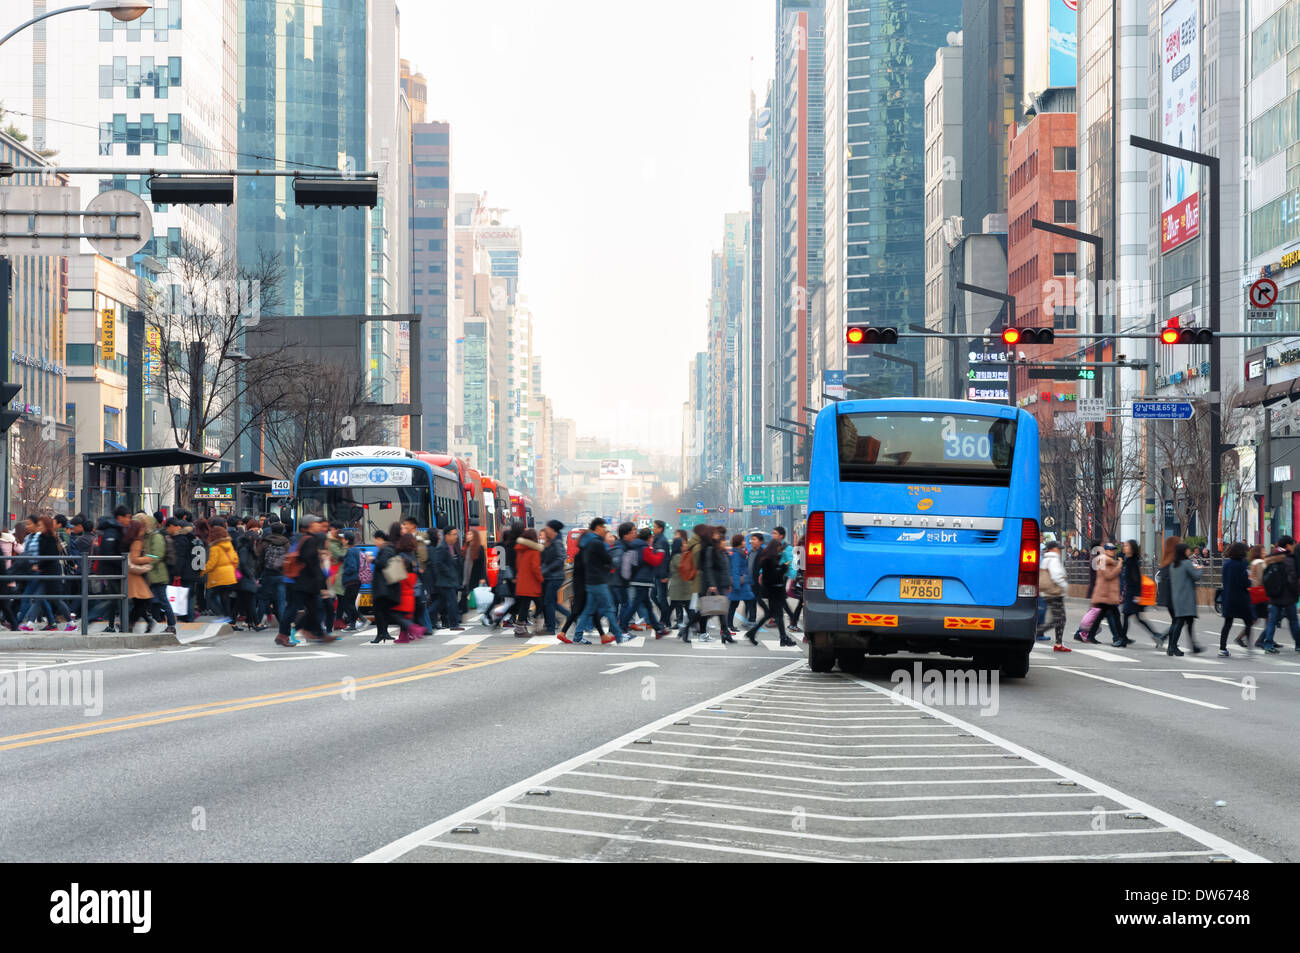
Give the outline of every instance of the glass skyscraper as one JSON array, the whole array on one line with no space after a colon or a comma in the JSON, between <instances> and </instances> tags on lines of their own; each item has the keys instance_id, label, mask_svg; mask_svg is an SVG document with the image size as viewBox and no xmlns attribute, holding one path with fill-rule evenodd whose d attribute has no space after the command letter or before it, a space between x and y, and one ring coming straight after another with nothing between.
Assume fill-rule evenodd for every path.
<instances>
[{"instance_id":1,"label":"glass skyscraper","mask_svg":"<svg viewBox=\"0 0 1300 953\"><path fill-rule=\"evenodd\" d=\"M944 46L948 32L961 29L961 5L942 0L826 0L826 244L825 267L827 328L826 369L848 368L849 384L883 397L912 393L912 371L907 365L871 357L867 346L861 355L847 355L843 332L847 322L909 329L924 323L924 84L937 48ZM889 353L910 362L925 363L920 339L903 339Z\"/></svg>"},{"instance_id":2,"label":"glass skyscraper","mask_svg":"<svg viewBox=\"0 0 1300 953\"><path fill-rule=\"evenodd\" d=\"M241 0L239 22L239 116L238 147L245 167L337 170L366 168L367 0ZM284 271L280 312L299 315L366 313L370 299L367 239L370 210L353 208L300 208L294 204L292 181L285 177L239 177L238 182L238 249L241 262L256 262L263 253L279 254Z\"/></svg>"}]
</instances>

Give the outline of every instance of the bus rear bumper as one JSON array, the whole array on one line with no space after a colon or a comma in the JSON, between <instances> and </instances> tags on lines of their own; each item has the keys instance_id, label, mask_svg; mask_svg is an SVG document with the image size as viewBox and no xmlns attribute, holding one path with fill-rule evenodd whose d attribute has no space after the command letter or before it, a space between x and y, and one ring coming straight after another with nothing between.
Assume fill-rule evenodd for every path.
<instances>
[{"instance_id":1,"label":"bus rear bumper","mask_svg":"<svg viewBox=\"0 0 1300 953\"><path fill-rule=\"evenodd\" d=\"M1037 620L1037 598L1022 598L1010 606L998 607L838 601L828 600L809 590L806 594L804 628L810 638L822 646L883 655L898 652L933 652L956 657L970 657L974 652L1032 648L1035 640Z\"/></svg>"}]
</instances>

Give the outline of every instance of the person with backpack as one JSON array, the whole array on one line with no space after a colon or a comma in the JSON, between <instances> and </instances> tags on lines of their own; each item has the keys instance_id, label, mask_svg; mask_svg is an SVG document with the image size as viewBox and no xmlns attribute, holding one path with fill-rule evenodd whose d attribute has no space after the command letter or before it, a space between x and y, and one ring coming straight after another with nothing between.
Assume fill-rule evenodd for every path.
<instances>
[{"instance_id":1,"label":"person with backpack","mask_svg":"<svg viewBox=\"0 0 1300 953\"><path fill-rule=\"evenodd\" d=\"M754 645L758 645L756 634L767 619L775 619L778 628L781 646L796 646L796 642L787 635L785 627L787 577L781 561L783 543L774 536L760 556L758 582L763 593L765 602L762 617L756 620L746 632L746 638Z\"/></svg>"},{"instance_id":2,"label":"person with backpack","mask_svg":"<svg viewBox=\"0 0 1300 953\"><path fill-rule=\"evenodd\" d=\"M1096 636L1104 619L1111 631L1111 646L1117 648L1125 648L1131 641L1123 633L1123 627L1118 610L1121 600L1121 563L1116 557L1116 546L1106 542L1094 559L1093 568L1095 573L1091 604L1101 612L1095 617L1084 641L1097 644Z\"/></svg>"},{"instance_id":3,"label":"person with backpack","mask_svg":"<svg viewBox=\"0 0 1300 953\"><path fill-rule=\"evenodd\" d=\"M1143 577L1141 566L1141 552L1137 540L1129 539L1123 543L1120 582L1122 604L1121 613L1121 633L1127 645L1135 640L1127 638L1127 632L1133 618L1149 632L1157 647L1161 644L1162 635L1153 629L1142 614L1143 607L1140 601L1142 593Z\"/></svg>"},{"instance_id":4,"label":"person with backpack","mask_svg":"<svg viewBox=\"0 0 1300 953\"><path fill-rule=\"evenodd\" d=\"M541 556L544 547L538 539L536 529L525 528L515 544L516 556L516 621L513 634L521 639L532 636L528 623L530 602L540 602L544 587L541 565Z\"/></svg>"},{"instance_id":5,"label":"person with backpack","mask_svg":"<svg viewBox=\"0 0 1300 953\"><path fill-rule=\"evenodd\" d=\"M1042 637L1048 628L1055 628L1054 652L1068 652L1073 651L1063 643L1066 618L1064 598L1068 590L1068 580L1061 558L1061 548L1059 543L1053 540L1045 544L1043 558L1039 572L1039 589L1046 602L1046 614L1043 622L1037 626L1036 637Z\"/></svg>"},{"instance_id":6,"label":"person with backpack","mask_svg":"<svg viewBox=\"0 0 1300 953\"><path fill-rule=\"evenodd\" d=\"M344 590L339 600L339 610L346 630L358 631L363 627L358 607L358 596L360 588L360 572L362 557L362 552L356 543L355 532L346 528L340 536L346 548L340 572L340 579Z\"/></svg>"},{"instance_id":7,"label":"person with backpack","mask_svg":"<svg viewBox=\"0 0 1300 953\"><path fill-rule=\"evenodd\" d=\"M19 629L23 631L35 631L34 621L43 611L46 624L43 631L52 631L56 628L55 621L58 615L64 620L64 631L73 631L78 627L71 620L72 613L60 597L63 584L60 561L53 559L34 559L30 556L60 556L60 546L54 521L48 516L29 515L26 519L22 553L26 558L25 571L29 578L24 592Z\"/></svg>"},{"instance_id":8,"label":"person with backpack","mask_svg":"<svg viewBox=\"0 0 1300 953\"><path fill-rule=\"evenodd\" d=\"M1202 650L1194 640L1194 623L1198 614L1196 586L1202 576L1201 571L1191 558L1186 544L1180 544L1176 547L1170 575L1171 604L1175 619L1168 638L1167 654L1171 656L1183 656L1183 652L1178 649L1178 641L1183 628L1187 629L1190 644L1194 654L1199 654ZM1290 563L1289 555L1285 561ZM1291 572L1294 579L1294 568Z\"/></svg>"},{"instance_id":9,"label":"person with backpack","mask_svg":"<svg viewBox=\"0 0 1300 953\"><path fill-rule=\"evenodd\" d=\"M398 536L395 545L396 559L400 561L405 571L404 576L395 584L388 579L390 591L396 586L399 593L391 611L399 626L400 632L395 644L407 644L424 638L428 630L414 620L414 615L417 609L417 589L422 588L417 557L417 541L414 535L402 532L402 525L394 523L390 530L390 535ZM385 566L392 566L395 561L391 558Z\"/></svg>"},{"instance_id":10,"label":"person with backpack","mask_svg":"<svg viewBox=\"0 0 1300 953\"><path fill-rule=\"evenodd\" d=\"M255 570L258 581L258 596L254 614L258 623L263 625L269 612L274 611L277 623L284 617L286 596L283 572L285 560L290 548L290 541L284 532L285 528L282 523L274 522L269 525L268 532L258 540L255 549Z\"/></svg>"},{"instance_id":11,"label":"person with backpack","mask_svg":"<svg viewBox=\"0 0 1300 953\"><path fill-rule=\"evenodd\" d=\"M619 524L617 533L612 532L608 534L606 540L613 568L609 583L609 588L616 617L621 620L628 601L628 577L623 574L624 558L627 552L627 544L630 539L635 538L635 523L624 522ZM627 627L621 625L622 631L628 631Z\"/></svg>"},{"instance_id":12,"label":"person with backpack","mask_svg":"<svg viewBox=\"0 0 1300 953\"><path fill-rule=\"evenodd\" d=\"M286 579L286 605L285 616L281 618L275 642L287 647L298 643L293 637L295 628L305 631L311 641L326 642L336 641L338 637L324 630L320 616L321 601L328 595L325 575L322 567L321 540L327 524L314 514L304 514L298 522L302 530L296 543L285 557L283 573Z\"/></svg>"},{"instance_id":13,"label":"person with backpack","mask_svg":"<svg viewBox=\"0 0 1300 953\"><path fill-rule=\"evenodd\" d=\"M670 547L668 593L672 626L685 626L690 614L689 608L695 576L693 572L689 579L684 577L681 572L681 564L685 552L684 539L680 536L675 536Z\"/></svg>"},{"instance_id":14,"label":"person with backpack","mask_svg":"<svg viewBox=\"0 0 1300 953\"><path fill-rule=\"evenodd\" d=\"M588 529L579 537L577 553L574 558L572 579L573 589L569 616L556 638L560 641L570 645L574 642L568 638L568 631L576 624L587 606L586 564L587 566L586 549L589 545L603 545L603 531L605 524L603 519L596 518L591 521ZM605 634L598 618L593 620L596 631L601 635L603 642Z\"/></svg>"},{"instance_id":15,"label":"person with backpack","mask_svg":"<svg viewBox=\"0 0 1300 953\"><path fill-rule=\"evenodd\" d=\"M601 644L620 643L627 641L619 624L610 590L610 581L615 571L610 547L597 534L597 527L593 521L592 531L594 538L580 549L584 561L584 575L586 582L586 605L576 624L576 633L572 644L592 644L583 636L589 627L602 615L608 620L611 633L601 637ZM600 527L605 526L601 520Z\"/></svg>"},{"instance_id":16,"label":"person with backpack","mask_svg":"<svg viewBox=\"0 0 1300 953\"><path fill-rule=\"evenodd\" d=\"M678 638L687 643L691 641L689 635L691 628L696 626L703 636L707 621L698 615L697 608L698 597L703 593L700 567L703 557L705 535L708 531L708 527L698 523L684 541L677 567L677 573L687 585L687 604L684 617L678 632Z\"/></svg>"},{"instance_id":17,"label":"person with backpack","mask_svg":"<svg viewBox=\"0 0 1300 953\"><path fill-rule=\"evenodd\" d=\"M1222 613L1224 620L1220 635L1219 657L1228 658L1227 642L1234 619L1241 619L1244 625L1244 631L1237 644L1243 644L1249 636L1255 613L1250 593L1249 572L1246 562L1247 548L1243 542L1235 542L1226 551L1222 571Z\"/></svg>"},{"instance_id":18,"label":"person with backpack","mask_svg":"<svg viewBox=\"0 0 1300 953\"><path fill-rule=\"evenodd\" d=\"M662 555L652 547L652 530L647 527L633 532L625 544L625 553L621 572L627 581L629 597L619 621L625 631L633 631L632 620L638 612L659 639L668 633L661 621L657 620L653 606L653 596L660 571L660 562Z\"/></svg>"},{"instance_id":19,"label":"person with backpack","mask_svg":"<svg viewBox=\"0 0 1300 953\"><path fill-rule=\"evenodd\" d=\"M1284 616L1287 620L1293 640L1300 648L1300 621L1297 617L1296 604L1298 591L1296 570L1293 555L1296 541L1290 536L1282 536L1269 556L1265 558L1262 583L1270 605L1264 632L1255 644L1269 654L1279 654L1274 637L1280 618Z\"/></svg>"}]
</instances>

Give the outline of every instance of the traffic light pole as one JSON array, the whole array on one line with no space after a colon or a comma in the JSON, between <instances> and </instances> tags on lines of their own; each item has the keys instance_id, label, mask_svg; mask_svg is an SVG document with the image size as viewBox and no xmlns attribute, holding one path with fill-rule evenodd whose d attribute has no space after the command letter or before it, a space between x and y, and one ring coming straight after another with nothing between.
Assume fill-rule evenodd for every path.
<instances>
[{"instance_id":1,"label":"traffic light pole","mask_svg":"<svg viewBox=\"0 0 1300 953\"><path fill-rule=\"evenodd\" d=\"M1209 234L1209 317L1212 340L1210 344L1210 461L1209 526L1206 533L1212 556L1220 552L1218 521L1222 476L1220 347L1215 339L1220 337L1221 309L1221 273L1220 160L1216 156L1177 147L1132 134L1129 140L1131 145L1140 149L1204 166L1208 172L1210 222L1213 229Z\"/></svg>"}]
</instances>

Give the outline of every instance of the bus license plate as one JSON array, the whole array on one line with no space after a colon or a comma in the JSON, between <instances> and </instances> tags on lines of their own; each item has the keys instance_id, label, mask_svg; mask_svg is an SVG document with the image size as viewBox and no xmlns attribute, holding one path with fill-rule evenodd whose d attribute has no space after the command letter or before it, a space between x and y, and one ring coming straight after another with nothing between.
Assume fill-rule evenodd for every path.
<instances>
[{"instance_id":1,"label":"bus license plate","mask_svg":"<svg viewBox=\"0 0 1300 953\"><path fill-rule=\"evenodd\" d=\"M372 593L360 593L358 599L358 608L368 608L372 607Z\"/></svg>"},{"instance_id":2,"label":"bus license plate","mask_svg":"<svg viewBox=\"0 0 1300 953\"><path fill-rule=\"evenodd\" d=\"M900 598L907 599L918 599L937 600L942 598L942 579L932 578L917 578L913 577L900 579Z\"/></svg>"}]
</instances>

